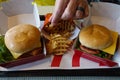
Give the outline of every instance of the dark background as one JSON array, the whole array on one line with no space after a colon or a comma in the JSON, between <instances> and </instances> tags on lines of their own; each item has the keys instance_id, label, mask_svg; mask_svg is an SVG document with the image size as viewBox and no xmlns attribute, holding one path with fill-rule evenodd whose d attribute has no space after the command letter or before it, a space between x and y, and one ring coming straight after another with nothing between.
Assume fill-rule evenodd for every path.
<instances>
[{"instance_id":1,"label":"dark background","mask_svg":"<svg viewBox=\"0 0 120 80\"><path fill-rule=\"evenodd\" d=\"M120 4L120 0L88 0L88 2L100 2L98 1L104 2L108 2L113 3Z\"/></svg>"}]
</instances>

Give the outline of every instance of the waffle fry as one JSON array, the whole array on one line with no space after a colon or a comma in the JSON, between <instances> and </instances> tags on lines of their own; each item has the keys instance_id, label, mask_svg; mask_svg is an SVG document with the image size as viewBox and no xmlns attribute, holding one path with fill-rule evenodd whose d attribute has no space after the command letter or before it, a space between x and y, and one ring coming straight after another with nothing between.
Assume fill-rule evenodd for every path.
<instances>
[{"instance_id":1,"label":"waffle fry","mask_svg":"<svg viewBox=\"0 0 120 80\"><path fill-rule=\"evenodd\" d=\"M53 40L50 40L46 45L47 53L48 55L53 53L53 52L57 47L57 42Z\"/></svg>"},{"instance_id":2,"label":"waffle fry","mask_svg":"<svg viewBox=\"0 0 120 80\"><path fill-rule=\"evenodd\" d=\"M57 34L59 35L55 34L52 34L54 35L51 35L51 39L47 45L47 49L50 55L51 54L58 55L62 55L69 49L72 44L73 41L61 36L62 35Z\"/></svg>"},{"instance_id":3,"label":"waffle fry","mask_svg":"<svg viewBox=\"0 0 120 80\"><path fill-rule=\"evenodd\" d=\"M52 34L57 33L55 34L66 35L64 34L68 35L65 37L69 38L72 34L73 30L74 32L75 27L74 23L71 21L61 21L55 26L51 26L50 22L43 27L45 28L43 28L49 35Z\"/></svg>"},{"instance_id":4,"label":"waffle fry","mask_svg":"<svg viewBox=\"0 0 120 80\"><path fill-rule=\"evenodd\" d=\"M75 23L74 25L73 21L62 21L64 20L60 21L56 26L51 26L51 23L49 22L44 26L42 31L43 31L46 33L45 36L47 33L47 37L48 41L46 43L47 54L50 55L51 54L58 55L62 55L66 52L67 52L70 47L72 46L73 40L69 40L69 39L73 34L74 29L75 31Z\"/></svg>"}]
</instances>

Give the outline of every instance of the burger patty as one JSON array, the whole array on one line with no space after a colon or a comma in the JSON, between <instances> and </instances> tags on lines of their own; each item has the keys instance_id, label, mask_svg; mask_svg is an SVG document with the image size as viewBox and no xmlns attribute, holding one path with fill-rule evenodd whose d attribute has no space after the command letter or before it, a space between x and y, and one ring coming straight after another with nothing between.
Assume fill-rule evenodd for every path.
<instances>
[{"instance_id":1,"label":"burger patty","mask_svg":"<svg viewBox=\"0 0 120 80\"><path fill-rule=\"evenodd\" d=\"M31 56L35 56L39 54L42 54L42 48L40 47L41 48L37 48L33 50L26 53L25 53L18 58L18 59L23 58L25 58Z\"/></svg>"},{"instance_id":2,"label":"burger patty","mask_svg":"<svg viewBox=\"0 0 120 80\"><path fill-rule=\"evenodd\" d=\"M98 56L102 58L110 59L111 60L112 59L112 55L109 54L105 52L99 50L93 49L88 48L82 45L80 45L80 49L84 52L94 55Z\"/></svg>"},{"instance_id":3,"label":"burger patty","mask_svg":"<svg viewBox=\"0 0 120 80\"><path fill-rule=\"evenodd\" d=\"M80 45L80 49L88 53L93 54L99 54L101 52L99 50L93 49L88 48L82 45Z\"/></svg>"}]
</instances>

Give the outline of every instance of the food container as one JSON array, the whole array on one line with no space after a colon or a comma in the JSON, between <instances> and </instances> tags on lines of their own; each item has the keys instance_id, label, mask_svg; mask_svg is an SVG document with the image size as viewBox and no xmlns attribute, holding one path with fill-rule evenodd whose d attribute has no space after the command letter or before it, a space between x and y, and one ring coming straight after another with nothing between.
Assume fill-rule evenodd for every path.
<instances>
[{"instance_id":1,"label":"food container","mask_svg":"<svg viewBox=\"0 0 120 80\"><path fill-rule=\"evenodd\" d=\"M27 0L23 1L15 0L11 0L7 2L2 4L2 10L0 10L0 17L1 15L0 22L0 34L3 35L4 35L7 30L16 25L21 24L31 24L37 27L41 26L40 25L39 14L38 15L37 10L33 4L32 6L32 1L34 0ZM16 66L32 62L38 60L42 59L46 56L43 54L43 50L42 48L42 53L39 53L39 54L35 56L31 56L18 59L4 63L1 63L0 66L8 68L15 66ZM42 43L42 40L41 41Z\"/></svg>"},{"instance_id":2,"label":"food container","mask_svg":"<svg viewBox=\"0 0 120 80\"><path fill-rule=\"evenodd\" d=\"M118 53L120 44L119 41L120 41L119 37L120 39L119 33L120 35L120 29L118 29L119 27L118 23L120 15L119 16L119 11L116 10L119 8L119 5L113 4L114 3L100 2L93 2L91 5L90 10L89 8L90 13L88 17L84 19L84 23L83 21L84 26L87 26L93 24L97 24L102 25L106 27L110 30L114 31L118 33L118 37L115 52L115 56L114 54L112 60L107 60L102 58L87 54L84 52L82 52L79 48L78 50L79 45L77 44L80 44L78 38L76 42L75 49L76 54L80 54L78 55L89 60L99 63L100 66L105 65L111 67L120 65L119 64L119 58L116 58L116 56L120 56L119 51ZM116 13L114 15L114 12L118 12ZM100 10L97 9L100 8ZM106 12L106 14L103 13Z\"/></svg>"}]
</instances>

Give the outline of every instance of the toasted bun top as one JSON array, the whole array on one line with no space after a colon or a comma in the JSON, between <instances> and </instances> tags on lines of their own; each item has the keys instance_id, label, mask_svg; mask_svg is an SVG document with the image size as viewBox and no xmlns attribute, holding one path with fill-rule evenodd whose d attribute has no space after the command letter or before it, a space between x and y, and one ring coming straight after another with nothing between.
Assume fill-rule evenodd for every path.
<instances>
[{"instance_id":1,"label":"toasted bun top","mask_svg":"<svg viewBox=\"0 0 120 80\"><path fill-rule=\"evenodd\" d=\"M13 52L18 53L24 53L29 51L33 49L38 47L39 44L41 47L40 36L40 31L35 26L28 24L19 24L21 25L17 25L7 31L5 35L5 43L8 49Z\"/></svg>"},{"instance_id":2,"label":"toasted bun top","mask_svg":"<svg viewBox=\"0 0 120 80\"><path fill-rule=\"evenodd\" d=\"M111 36L111 31L105 27L101 25L100 25L95 24L91 25L82 29L80 32L79 36L79 40L81 44L89 48L96 49L102 49L106 48L112 44L113 43L112 34Z\"/></svg>"}]
</instances>

